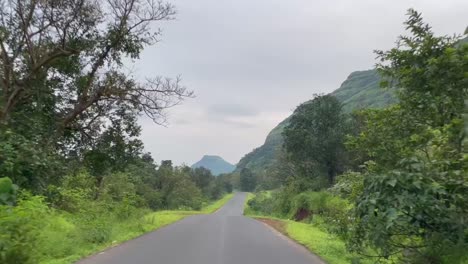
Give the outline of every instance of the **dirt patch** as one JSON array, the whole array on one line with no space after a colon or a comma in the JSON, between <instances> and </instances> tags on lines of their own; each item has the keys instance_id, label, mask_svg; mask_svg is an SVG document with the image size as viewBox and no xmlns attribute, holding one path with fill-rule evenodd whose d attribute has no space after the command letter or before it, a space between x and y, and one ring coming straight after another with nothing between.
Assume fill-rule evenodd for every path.
<instances>
[{"instance_id":1,"label":"dirt patch","mask_svg":"<svg viewBox=\"0 0 468 264\"><path fill-rule=\"evenodd\" d=\"M272 227L283 234L286 234L286 224L284 221L271 219L265 218L255 218L258 220Z\"/></svg>"},{"instance_id":2,"label":"dirt patch","mask_svg":"<svg viewBox=\"0 0 468 264\"><path fill-rule=\"evenodd\" d=\"M311 216L311 212L309 210L302 208L298 210L295 215L294 220L299 222L300 221L301 221L310 217Z\"/></svg>"}]
</instances>

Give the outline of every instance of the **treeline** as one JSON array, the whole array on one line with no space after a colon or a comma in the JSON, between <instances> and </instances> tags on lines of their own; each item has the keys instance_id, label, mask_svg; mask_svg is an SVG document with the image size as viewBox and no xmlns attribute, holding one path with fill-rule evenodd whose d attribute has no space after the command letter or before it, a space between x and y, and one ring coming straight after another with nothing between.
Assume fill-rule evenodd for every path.
<instances>
[{"instance_id":1,"label":"treeline","mask_svg":"<svg viewBox=\"0 0 468 264\"><path fill-rule=\"evenodd\" d=\"M405 25L411 34L398 38L398 46L388 51L377 51L378 60L377 69L383 78L382 89L393 89L398 96L400 102L382 110L370 109L361 110L349 115L344 113L340 102L331 95L318 95L311 101L301 105L296 109L283 134L284 140L281 162L264 175L256 175L257 190L268 189L263 186L273 186L274 190L270 192L262 192L249 202L250 208L259 214L270 215L304 221L323 227L329 232L346 241L348 250L373 261L387 263L463 263L468 260L466 252L468 245L468 149L467 141L468 127L468 45L461 42L459 37L437 37L416 11L410 10ZM251 176L244 170L244 176ZM359 257L353 261L359 262Z\"/></svg>"},{"instance_id":2,"label":"treeline","mask_svg":"<svg viewBox=\"0 0 468 264\"><path fill-rule=\"evenodd\" d=\"M223 176L216 177L204 168L192 169L186 166L174 167L170 161L163 161L160 166L155 165L148 154L121 169L107 173L100 180L90 172L89 168L82 166L80 170L63 176L58 184L51 184L39 195L33 195L30 190L19 188L7 177L0 178L0 263L48 263L53 260L69 263L118 241L126 240L165 224L181 218L177 213L150 216L152 211L171 210L200 210L214 200L219 199L225 194L232 191L231 183Z\"/></svg>"},{"instance_id":3,"label":"treeline","mask_svg":"<svg viewBox=\"0 0 468 264\"><path fill-rule=\"evenodd\" d=\"M173 19L175 14L174 6L159 1L135 0L102 1L79 0L44 1L1 1L0 22L0 263L38 263L46 259L63 258L76 253L84 245L94 247L112 241L120 231L140 232L148 227L143 216L152 210L180 209L198 210L207 203L232 190L231 184L223 177L215 177L207 170L172 165L170 161L163 161L159 166L155 163L139 138L141 129L136 120L144 114L158 124L164 124L166 109L193 95L180 84L180 80L160 77L147 78L145 82L138 81L124 67L124 60L138 59L144 47L157 43L161 32L153 30L160 22Z\"/></svg>"}]
</instances>

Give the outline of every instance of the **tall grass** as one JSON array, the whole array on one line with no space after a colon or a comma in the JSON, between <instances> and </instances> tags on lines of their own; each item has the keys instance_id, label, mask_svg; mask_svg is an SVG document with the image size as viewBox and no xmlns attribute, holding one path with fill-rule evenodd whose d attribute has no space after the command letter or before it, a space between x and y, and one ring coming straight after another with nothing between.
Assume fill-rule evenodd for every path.
<instances>
[{"instance_id":1,"label":"tall grass","mask_svg":"<svg viewBox=\"0 0 468 264\"><path fill-rule=\"evenodd\" d=\"M303 245L326 261L328 264L346 264L353 263L370 264L375 262L366 259L362 259L355 255L347 251L345 242L340 239L336 236L329 233L311 224L302 223L293 221L286 221L286 231L288 236L299 243Z\"/></svg>"}]
</instances>

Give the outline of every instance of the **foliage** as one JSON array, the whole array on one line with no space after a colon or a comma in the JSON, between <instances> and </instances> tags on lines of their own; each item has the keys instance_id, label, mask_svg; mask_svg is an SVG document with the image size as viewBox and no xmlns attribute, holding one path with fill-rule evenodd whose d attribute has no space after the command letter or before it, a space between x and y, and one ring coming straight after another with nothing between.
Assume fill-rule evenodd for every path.
<instances>
[{"instance_id":1,"label":"foliage","mask_svg":"<svg viewBox=\"0 0 468 264\"><path fill-rule=\"evenodd\" d=\"M67 0L56 2L27 0L23 1L1 1L0 22L0 78L2 82L0 93L0 174L10 177L18 186L43 194L49 184L56 185L62 176L84 165L99 182L105 174L122 170L141 155L142 145L138 137L141 130L137 122L138 115L145 114L157 123L165 123L165 109L177 104L193 94L180 84L180 80L160 77L147 78L147 82L136 81L122 66L125 58L137 59L144 48L157 42L160 34L152 25L158 22L173 19L175 13L174 6L160 1L124 0L113 0L104 2Z\"/></svg>"},{"instance_id":2,"label":"foliage","mask_svg":"<svg viewBox=\"0 0 468 264\"><path fill-rule=\"evenodd\" d=\"M276 210L277 206L273 197L271 192L258 192L253 196L249 197L246 203L246 204L249 209L249 213L253 213L259 215L274 215L278 212Z\"/></svg>"},{"instance_id":3,"label":"foliage","mask_svg":"<svg viewBox=\"0 0 468 264\"><path fill-rule=\"evenodd\" d=\"M203 194L208 196L210 195L209 191L213 187L209 185L214 181L214 177L209 169L203 168L205 167L199 167L201 168L196 168L192 169L191 177L196 186L201 190Z\"/></svg>"},{"instance_id":4,"label":"foliage","mask_svg":"<svg viewBox=\"0 0 468 264\"><path fill-rule=\"evenodd\" d=\"M0 123L0 175L7 176L16 184L21 187L36 191L44 189L47 182L55 182L59 174L63 171L63 167L60 162L61 160L51 147L43 143L39 135L33 135L29 138L4 127Z\"/></svg>"},{"instance_id":5,"label":"foliage","mask_svg":"<svg viewBox=\"0 0 468 264\"><path fill-rule=\"evenodd\" d=\"M16 203L16 199L18 187L14 184L13 183L10 178L6 177L2 177L4 178L0 178L0 205L13 205Z\"/></svg>"},{"instance_id":6,"label":"foliage","mask_svg":"<svg viewBox=\"0 0 468 264\"><path fill-rule=\"evenodd\" d=\"M196 186L193 182L186 178L182 178L182 179L174 184L173 188L166 198L167 204L168 209L191 209L200 210L202 205L202 194L200 190Z\"/></svg>"},{"instance_id":7,"label":"foliage","mask_svg":"<svg viewBox=\"0 0 468 264\"><path fill-rule=\"evenodd\" d=\"M450 123L453 118L460 116L464 106L464 100L467 96L468 90L468 80L467 75L468 61L466 57L468 50L467 44L456 47L459 37L435 36L429 25L424 23L421 14L410 8L405 25L411 36L403 36L398 39L397 47L387 51L376 51L380 62L377 66L379 71L384 77L383 87L398 86L398 98L403 109L410 111L417 117L416 124L422 124L434 127L438 127Z\"/></svg>"},{"instance_id":8,"label":"foliage","mask_svg":"<svg viewBox=\"0 0 468 264\"><path fill-rule=\"evenodd\" d=\"M382 85L389 94L396 90L399 103L384 109L364 109L353 113L348 120L353 127L347 131L344 166L337 174L347 171L337 177L335 184L325 192L321 181L314 180L322 176L328 161L320 157L328 151L324 145L335 135L327 130L314 134L317 127L333 119L321 111L306 113L308 105L313 111L313 101L302 104L290 119L284 129L284 144L290 161L277 166L277 172L286 177L278 191L258 194L248 202L248 213L300 220L308 223L287 222L298 228L288 234L331 262L346 263L374 262L379 263L465 263L468 258L467 254L468 180L467 154L468 116L468 77L467 43L455 37L436 37L415 10L410 10L408 20L404 23L412 35L400 37L397 47L388 51L377 51L379 61L374 77L382 76ZM341 243L339 254L326 252L332 245L322 248L316 246L325 244L317 229L328 237L333 237L333 243L343 239L351 253L345 253L345 244ZM335 132L340 131L333 126L340 123L334 122L329 127ZM335 162L344 160L337 155L331 158ZM342 91L340 100L350 95ZM362 81L362 90L366 90L367 82ZM368 257L364 259L358 258L356 254ZM375 84L378 78L370 78ZM343 255L351 256L344 261ZM356 84L360 80L349 80Z\"/></svg>"},{"instance_id":9,"label":"foliage","mask_svg":"<svg viewBox=\"0 0 468 264\"><path fill-rule=\"evenodd\" d=\"M402 157L407 157L411 155L418 142L411 139L411 135L422 128L416 123L413 115L402 109L400 105L396 105L385 109L373 110L364 110L357 112L355 118L359 119L361 123L360 132L355 136L349 136L346 144L348 149L353 152L354 156L359 157L354 160L361 163L363 159L367 162L371 161L380 166L371 168L383 170L393 167Z\"/></svg>"},{"instance_id":10,"label":"foliage","mask_svg":"<svg viewBox=\"0 0 468 264\"><path fill-rule=\"evenodd\" d=\"M0 205L0 262L5 264L22 263L35 263L35 254L34 250L36 249L38 236L41 229L41 222L48 212L48 209L44 202L42 197L34 197L25 193L18 201L17 206L5 205Z\"/></svg>"},{"instance_id":11,"label":"foliage","mask_svg":"<svg viewBox=\"0 0 468 264\"><path fill-rule=\"evenodd\" d=\"M103 201L81 201L82 206L77 212L71 213L47 207L43 197L26 194L22 194L16 206L0 205L0 263L71 263L85 256L113 245L169 224L189 215L203 213L211 213L219 208L232 198L232 194L228 195L217 201L208 204L199 211L162 211L150 213L147 209L135 207L124 202L111 204ZM132 213L122 217L122 206L132 209Z\"/></svg>"},{"instance_id":12,"label":"foliage","mask_svg":"<svg viewBox=\"0 0 468 264\"><path fill-rule=\"evenodd\" d=\"M363 193L364 183L364 175L358 172L350 172L345 173L338 176L336 184L328 190L333 194L348 200L348 201L353 202Z\"/></svg>"},{"instance_id":13,"label":"foliage","mask_svg":"<svg viewBox=\"0 0 468 264\"><path fill-rule=\"evenodd\" d=\"M240 175L240 189L247 192L252 191L255 189L256 184L256 180L255 176L249 169L245 168L241 170Z\"/></svg>"},{"instance_id":14,"label":"foliage","mask_svg":"<svg viewBox=\"0 0 468 264\"><path fill-rule=\"evenodd\" d=\"M366 177L362 196L358 200L358 204L356 208L356 215L360 220L355 238L352 242L353 245L362 245L362 242L379 250L381 256L388 257L404 249L407 258L412 254L421 255L422 260L440 264L442 258L452 247L464 245L467 237L466 230L466 218L468 214L468 208L466 204L466 194L468 190L468 169L459 169L461 160L439 159L435 156L430 160L426 160L422 157L404 160L398 165L402 168L379 174L371 174ZM442 147L446 139L436 138L430 152L436 152L435 148ZM442 150L440 154L446 155L448 150ZM443 137L444 133L433 132Z\"/></svg>"},{"instance_id":15,"label":"foliage","mask_svg":"<svg viewBox=\"0 0 468 264\"><path fill-rule=\"evenodd\" d=\"M284 148L288 155L289 160L298 168L303 177L310 177L318 171L323 172L330 184L333 184L335 176L342 171L343 164L341 163L344 158L344 139L347 132L346 116L342 112L342 105L336 98L330 95L324 95L322 96L317 96L311 101L300 105L295 111L283 133L284 139Z\"/></svg>"},{"instance_id":16,"label":"foliage","mask_svg":"<svg viewBox=\"0 0 468 264\"><path fill-rule=\"evenodd\" d=\"M435 36L428 25L424 24L420 14L410 9L408 20L404 23L412 35L408 37L403 36L399 40L398 47L386 52L377 51L380 61L378 68L384 78L383 86L388 87L397 85L400 104L388 109L377 111L366 111L362 113L364 124L362 130L357 136L350 138L348 145L352 150L367 158L369 166L365 168L362 194L358 195L355 210L356 224L349 245L351 249L362 252L371 247L378 258L399 258L402 262L421 263L443 263L449 259L458 262L454 249L466 247L467 188L468 171L463 157L462 144L464 137L462 115L464 110L463 101L468 95L466 72L468 68L467 59L468 46L458 43L456 38Z\"/></svg>"}]
</instances>

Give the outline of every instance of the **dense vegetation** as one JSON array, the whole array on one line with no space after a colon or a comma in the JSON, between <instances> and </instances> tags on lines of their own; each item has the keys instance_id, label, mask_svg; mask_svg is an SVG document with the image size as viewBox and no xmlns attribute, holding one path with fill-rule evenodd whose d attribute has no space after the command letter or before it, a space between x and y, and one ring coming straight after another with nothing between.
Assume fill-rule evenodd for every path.
<instances>
[{"instance_id":1,"label":"dense vegetation","mask_svg":"<svg viewBox=\"0 0 468 264\"><path fill-rule=\"evenodd\" d=\"M198 168L202 167L207 169L211 171L212 174L216 176L233 172L235 168L235 165L233 165L226 161L222 158L218 156L206 155L204 155L202 159L191 166L191 168Z\"/></svg>"},{"instance_id":2,"label":"dense vegetation","mask_svg":"<svg viewBox=\"0 0 468 264\"><path fill-rule=\"evenodd\" d=\"M436 37L417 11L411 10L405 24L410 34L399 38L397 47L387 51L377 51L378 61L377 70L382 79L381 86L397 95L399 102L382 109L362 109L349 114L341 102L330 95L320 95L298 107L283 129L283 156L277 163L277 170L270 171L274 179L283 178L279 182L280 187L268 192L261 192L248 202L248 213L297 220L309 225L291 225L288 234L314 249L313 243L307 240L317 238L303 234L297 230L317 232L316 228L345 243L349 253L343 254L342 259L347 258L347 262L410 263L468 263L467 249L468 245L468 147L467 143L468 125L468 45L461 43L459 37ZM329 258L330 263L346 263L339 259ZM265 186L257 180L258 184L257 190Z\"/></svg>"},{"instance_id":3,"label":"dense vegetation","mask_svg":"<svg viewBox=\"0 0 468 264\"><path fill-rule=\"evenodd\" d=\"M152 77L143 82L136 80L123 68L123 61L137 59L144 48L157 42L161 32L153 30L158 22L174 19L174 6L159 1L133 0L90 1L85 0L43 1L0 1L0 263L35 263L61 259L68 262L106 246L132 237L183 217L184 213L160 212L151 215L151 210L200 210L211 201L219 199L233 188L225 177L214 177L208 170L173 166L170 161L164 161L158 166L146 152L139 138L141 130L137 122L138 117L144 114L159 124L165 122L165 110L193 94L180 85L179 79Z\"/></svg>"}]
</instances>

